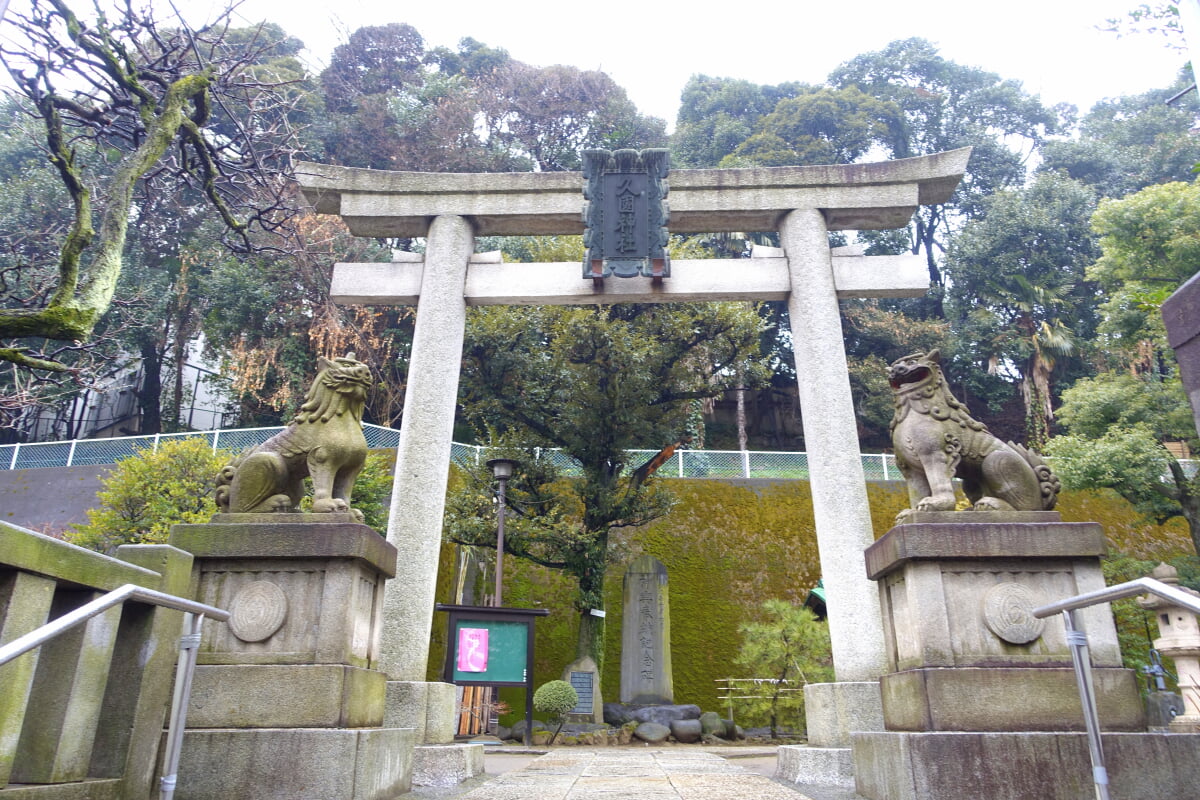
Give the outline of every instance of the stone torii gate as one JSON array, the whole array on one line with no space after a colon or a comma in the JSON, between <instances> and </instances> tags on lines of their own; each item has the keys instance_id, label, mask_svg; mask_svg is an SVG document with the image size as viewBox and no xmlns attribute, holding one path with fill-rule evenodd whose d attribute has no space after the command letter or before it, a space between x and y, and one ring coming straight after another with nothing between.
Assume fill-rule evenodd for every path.
<instances>
[{"instance_id":1,"label":"stone torii gate","mask_svg":"<svg viewBox=\"0 0 1200 800\"><path fill-rule=\"evenodd\" d=\"M887 667L877 588L867 577L863 552L873 539L837 302L840 297L920 297L929 286L922 256L862 256L850 248L829 248L827 231L901 228L919 205L945 203L960 180L971 150L962 150L873 164L672 171L668 177L671 232L779 231L782 248L758 248L749 260L673 260L671 277L654 283L649 277L611 278L598 282L580 278L580 263L504 264L473 257L475 235L580 234L583 230L581 173L422 173L381 171L302 163L296 170L304 195L318 213L340 215L354 235L372 237L426 237L426 254L384 264L336 264L331 291L336 303L418 306L399 443L388 538L403 555L385 597L382 668L393 682L425 682L445 496L467 305L652 303L733 300L787 300L790 315L804 434L808 455L821 569L825 582L836 681L875 682Z\"/></svg>"}]
</instances>

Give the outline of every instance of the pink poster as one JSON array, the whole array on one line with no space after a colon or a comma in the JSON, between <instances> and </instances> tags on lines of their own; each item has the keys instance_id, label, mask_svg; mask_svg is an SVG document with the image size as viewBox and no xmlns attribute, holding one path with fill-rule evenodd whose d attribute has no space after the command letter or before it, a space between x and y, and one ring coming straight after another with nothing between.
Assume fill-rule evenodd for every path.
<instances>
[{"instance_id":1,"label":"pink poster","mask_svg":"<svg viewBox=\"0 0 1200 800\"><path fill-rule=\"evenodd\" d=\"M480 673L487 671L488 655L488 642L489 630L482 628L464 628L459 628L457 668L459 672L471 672Z\"/></svg>"}]
</instances>

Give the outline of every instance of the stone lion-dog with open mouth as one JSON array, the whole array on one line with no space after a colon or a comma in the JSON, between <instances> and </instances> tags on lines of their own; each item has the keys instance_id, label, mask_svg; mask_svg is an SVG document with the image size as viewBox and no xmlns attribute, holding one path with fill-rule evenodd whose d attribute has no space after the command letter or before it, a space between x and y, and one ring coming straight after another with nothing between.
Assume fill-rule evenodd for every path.
<instances>
[{"instance_id":1,"label":"stone lion-dog with open mouth","mask_svg":"<svg viewBox=\"0 0 1200 800\"><path fill-rule=\"evenodd\" d=\"M940 367L941 353L936 349L926 353L915 353L896 360L889 369L889 381L893 390L895 411L890 427L896 462L906 481L911 507L897 515L897 524L919 511L954 511L956 504L953 479L958 477L974 511L1049 511L1055 506L1061 483L1041 457L1018 444L1001 442L969 414L967 408L951 394Z\"/></svg>"}]
</instances>

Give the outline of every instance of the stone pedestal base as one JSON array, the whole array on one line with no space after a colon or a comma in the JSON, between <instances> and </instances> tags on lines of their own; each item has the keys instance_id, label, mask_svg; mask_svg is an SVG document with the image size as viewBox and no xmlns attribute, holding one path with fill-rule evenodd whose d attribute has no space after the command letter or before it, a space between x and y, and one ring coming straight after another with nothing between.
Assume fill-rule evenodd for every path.
<instances>
[{"instance_id":1,"label":"stone pedestal base","mask_svg":"<svg viewBox=\"0 0 1200 800\"><path fill-rule=\"evenodd\" d=\"M413 731L404 729L373 729L262 728L189 730L185 733L175 796L176 800L213 800L217 798L253 798L257 800L392 800L410 791L413 762Z\"/></svg>"},{"instance_id":2,"label":"stone pedestal base","mask_svg":"<svg viewBox=\"0 0 1200 800\"><path fill-rule=\"evenodd\" d=\"M424 787L451 787L484 773L484 745L480 743L445 745L421 745L413 749L412 785Z\"/></svg>"},{"instance_id":3,"label":"stone pedestal base","mask_svg":"<svg viewBox=\"0 0 1200 800\"><path fill-rule=\"evenodd\" d=\"M378 671L340 665L200 665L196 668L187 722L193 728L258 727L380 727L383 723L386 676Z\"/></svg>"},{"instance_id":4,"label":"stone pedestal base","mask_svg":"<svg viewBox=\"0 0 1200 800\"><path fill-rule=\"evenodd\" d=\"M410 791L414 732L399 725L383 726L387 676L378 669L384 581L395 572L396 550L366 526L354 522L350 514L218 514L212 523L174 526L171 540L194 555L192 578L195 596L232 613L226 625L207 621L199 652L175 796L180 800L251 798L255 800L389 800Z\"/></svg>"},{"instance_id":5,"label":"stone pedestal base","mask_svg":"<svg viewBox=\"0 0 1200 800\"><path fill-rule=\"evenodd\" d=\"M1070 667L1044 668L995 667L991 668L931 668L907 670L882 676L881 683L886 729L894 731L1084 731L1084 718L1074 671ZM1116 731L1145 731L1144 712L1134 673L1129 669L1093 668L1092 673L1102 729Z\"/></svg>"},{"instance_id":6,"label":"stone pedestal base","mask_svg":"<svg viewBox=\"0 0 1200 800\"><path fill-rule=\"evenodd\" d=\"M1200 733L1200 716L1190 715L1180 715L1172 719L1168 726L1168 731L1172 733Z\"/></svg>"},{"instance_id":7,"label":"stone pedestal base","mask_svg":"<svg viewBox=\"0 0 1200 800\"><path fill-rule=\"evenodd\" d=\"M853 788L855 784L851 747L832 748L797 745L786 745L777 748L777 769L775 778L790 783Z\"/></svg>"},{"instance_id":8,"label":"stone pedestal base","mask_svg":"<svg viewBox=\"0 0 1200 800\"><path fill-rule=\"evenodd\" d=\"M820 748L849 748L851 732L884 730L880 688L880 683L873 682L845 682L818 684L807 684L804 689L807 735L810 746Z\"/></svg>"},{"instance_id":9,"label":"stone pedestal base","mask_svg":"<svg viewBox=\"0 0 1200 800\"><path fill-rule=\"evenodd\" d=\"M1034 607L1105 587L1099 559L1107 547L1099 524L1061 522L1054 512L949 512L913 514L908 523L896 526L866 550L867 574L879 583L890 672L881 679L884 728L890 731L1081 731L1083 718L1063 621L1033 617ZM1122 668L1115 626L1106 604L1079 610L1080 628L1086 633L1103 730L1145 731L1145 714L1133 672Z\"/></svg>"},{"instance_id":10,"label":"stone pedestal base","mask_svg":"<svg viewBox=\"0 0 1200 800\"><path fill-rule=\"evenodd\" d=\"M856 792L869 800L962 800L969 797L996 800L1093 800L1095 791L1086 735L1081 733L912 733L890 732L852 733ZM1161 800L1165 798L1194 797L1200 782L1200 734L1109 733L1102 736L1112 797L1124 800Z\"/></svg>"},{"instance_id":11,"label":"stone pedestal base","mask_svg":"<svg viewBox=\"0 0 1200 800\"><path fill-rule=\"evenodd\" d=\"M456 717L456 698L455 685L441 682L387 681L383 721L385 727L413 728L418 744L448 744L454 741Z\"/></svg>"}]
</instances>

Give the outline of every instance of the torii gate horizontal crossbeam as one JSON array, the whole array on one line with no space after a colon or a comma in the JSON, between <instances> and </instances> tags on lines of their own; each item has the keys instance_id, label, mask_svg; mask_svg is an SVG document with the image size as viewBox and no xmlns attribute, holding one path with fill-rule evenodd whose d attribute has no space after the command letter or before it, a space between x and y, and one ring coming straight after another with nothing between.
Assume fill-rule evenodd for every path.
<instances>
[{"instance_id":1,"label":"torii gate horizontal crossbeam","mask_svg":"<svg viewBox=\"0 0 1200 800\"><path fill-rule=\"evenodd\" d=\"M891 229L905 226L918 205L945 203L960 179L971 151L967 148L919 157L865 164L733 169L672 170L669 176L670 231L677 233L777 231L782 216L796 208L820 208L829 230ZM296 175L305 196L318 213L340 215L354 235L374 237L424 237L433 218L449 214L469 219L476 235L525 235L578 234L582 232L583 179L579 172L535 173L431 173L380 171L303 162L297 165Z\"/></svg>"},{"instance_id":2,"label":"torii gate horizontal crossbeam","mask_svg":"<svg viewBox=\"0 0 1200 800\"><path fill-rule=\"evenodd\" d=\"M671 279L656 281L646 277L607 280L598 286L579 277L578 263L470 263L463 292L467 305L568 305L724 301L733 300L784 301L791 291L787 259L781 256L743 259L675 260ZM854 256L833 257L834 279L839 300L852 297L921 297L928 291L929 279L923 256ZM335 303L347 305L416 305L420 294L424 262L419 260L384 263L340 263L335 266L330 294Z\"/></svg>"}]
</instances>

